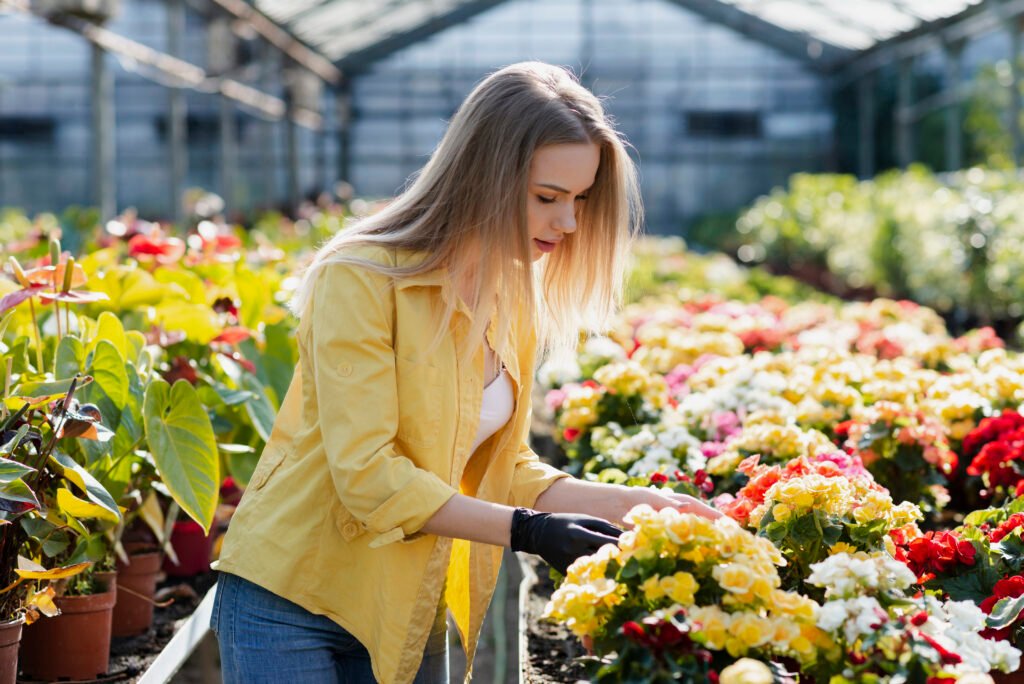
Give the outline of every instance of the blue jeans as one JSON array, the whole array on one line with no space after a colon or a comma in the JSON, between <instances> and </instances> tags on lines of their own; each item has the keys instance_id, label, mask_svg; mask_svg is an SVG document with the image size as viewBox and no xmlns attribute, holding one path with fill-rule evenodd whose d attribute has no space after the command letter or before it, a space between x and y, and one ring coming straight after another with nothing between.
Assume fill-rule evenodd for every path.
<instances>
[{"instance_id":1,"label":"blue jeans","mask_svg":"<svg viewBox=\"0 0 1024 684\"><path fill-rule=\"evenodd\" d=\"M301 607L239 576L221 572L212 613L211 627L219 641L224 684L299 682L306 684L374 684L376 680L371 669L369 653L357 639L327 617L313 614ZM422 663L413 684L449 684L447 626L442 613L430 633Z\"/></svg>"}]
</instances>

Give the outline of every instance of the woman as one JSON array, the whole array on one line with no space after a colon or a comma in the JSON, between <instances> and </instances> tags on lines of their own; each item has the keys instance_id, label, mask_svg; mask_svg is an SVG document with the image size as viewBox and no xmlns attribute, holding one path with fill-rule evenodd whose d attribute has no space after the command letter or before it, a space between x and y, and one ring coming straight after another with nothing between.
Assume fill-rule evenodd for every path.
<instances>
[{"instance_id":1,"label":"woman","mask_svg":"<svg viewBox=\"0 0 1024 684\"><path fill-rule=\"evenodd\" d=\"M574 348L580 329L600 328L619 302L628 245L641 214L634 168L596 98L561 68L525 62L500 70L479 84L460 108L432 157L408 189L384 210L337 235L317 252L294 296L300 359L270 438L226 536L218 566L222 573L213 617L226 682L260 681L425 683L448 682L446 611L451 612L470 661L496 580L504 546L538 554L562 572L575 558L616 540L623 515L635 505L674 506L712 517L718 514L691 497L575 480L539 461L528 445L532 376L536 354Z\"/></svg>"}]
</instances>

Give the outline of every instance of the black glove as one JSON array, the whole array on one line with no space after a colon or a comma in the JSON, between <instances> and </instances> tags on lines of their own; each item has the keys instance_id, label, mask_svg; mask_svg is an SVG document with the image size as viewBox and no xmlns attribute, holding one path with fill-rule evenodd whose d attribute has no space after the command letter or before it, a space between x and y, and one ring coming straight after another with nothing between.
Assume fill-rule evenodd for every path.
<instances>
[{"instance_id":1,"label":"black glove","mask_svg":"<svg viewBox=\"0 0 1024 684\"><path fill-rule=\"evenodd\" d=\"M621 529L601 519L585 515L544 513L518 507L513 514L511 530L511 549L539 555L564 576L569 565L579 557L594 553L603 545L615 542L622 533Z\"/></svg>"}]
</instances>

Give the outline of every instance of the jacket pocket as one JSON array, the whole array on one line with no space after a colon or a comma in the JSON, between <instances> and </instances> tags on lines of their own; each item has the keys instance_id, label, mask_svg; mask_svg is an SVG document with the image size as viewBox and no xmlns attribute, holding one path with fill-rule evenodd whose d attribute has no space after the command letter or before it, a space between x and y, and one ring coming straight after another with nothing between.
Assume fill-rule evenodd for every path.
<instances>
[{"instance_id":1,"label":"jacket pocket","mask_svg":"<svg viewBox=\"0 0 1024 684\"><path fill-rule=\"evenodd\" d=\"M264 486L271 476L279 467L286 457L286 451L277 448L271 449L265 448L264 452L261 456L260 460L249 482L248 488L255 490L259 490Z\"/></svg>"},{"instance_id":2,"label":"jacket pocket","mask_svg":"<svg viewBox=\"0 0 1024 684\"><path fill-rule=\"evenodd\" d=\"M443 376L441 370L425 363L410 361L399 357L396 362L399 408L397 432L398 438L405 443L425 447L432 447L437 443L443 406L439 402L444 401L443 392Z\"/></svg>"},{"instance_id":3,"label":"jacket pocket","mask_svg":"<svg viewBox=\"0 0 1024 684\"><path fill-rule=\"evenodd\" d=\"M338 531L346 542L350 542L364 533L366 529L340 502L336 502L337 509L334 516L335 525Z\"/></svg>"}]
</instances>

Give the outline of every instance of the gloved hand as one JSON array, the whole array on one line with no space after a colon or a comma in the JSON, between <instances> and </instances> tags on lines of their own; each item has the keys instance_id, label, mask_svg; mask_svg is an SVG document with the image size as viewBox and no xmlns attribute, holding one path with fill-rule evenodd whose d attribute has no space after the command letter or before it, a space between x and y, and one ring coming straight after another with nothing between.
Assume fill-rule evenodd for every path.
<instances>
[{"instance_id":1,"label":"gloved hand","mask_svg":"<svg viewBox=\"0 0 1024 684\"><path fill-rule=\"evenodd\" d=\"M615 542L622 533L621 529L601 519L585 515L546 513L518 507L513 514L511 532L511 547L513 551L522 551L540 556L564 576L569 565L579 557L594 553L603 545Z\"/></svg>"}]
</instances>

